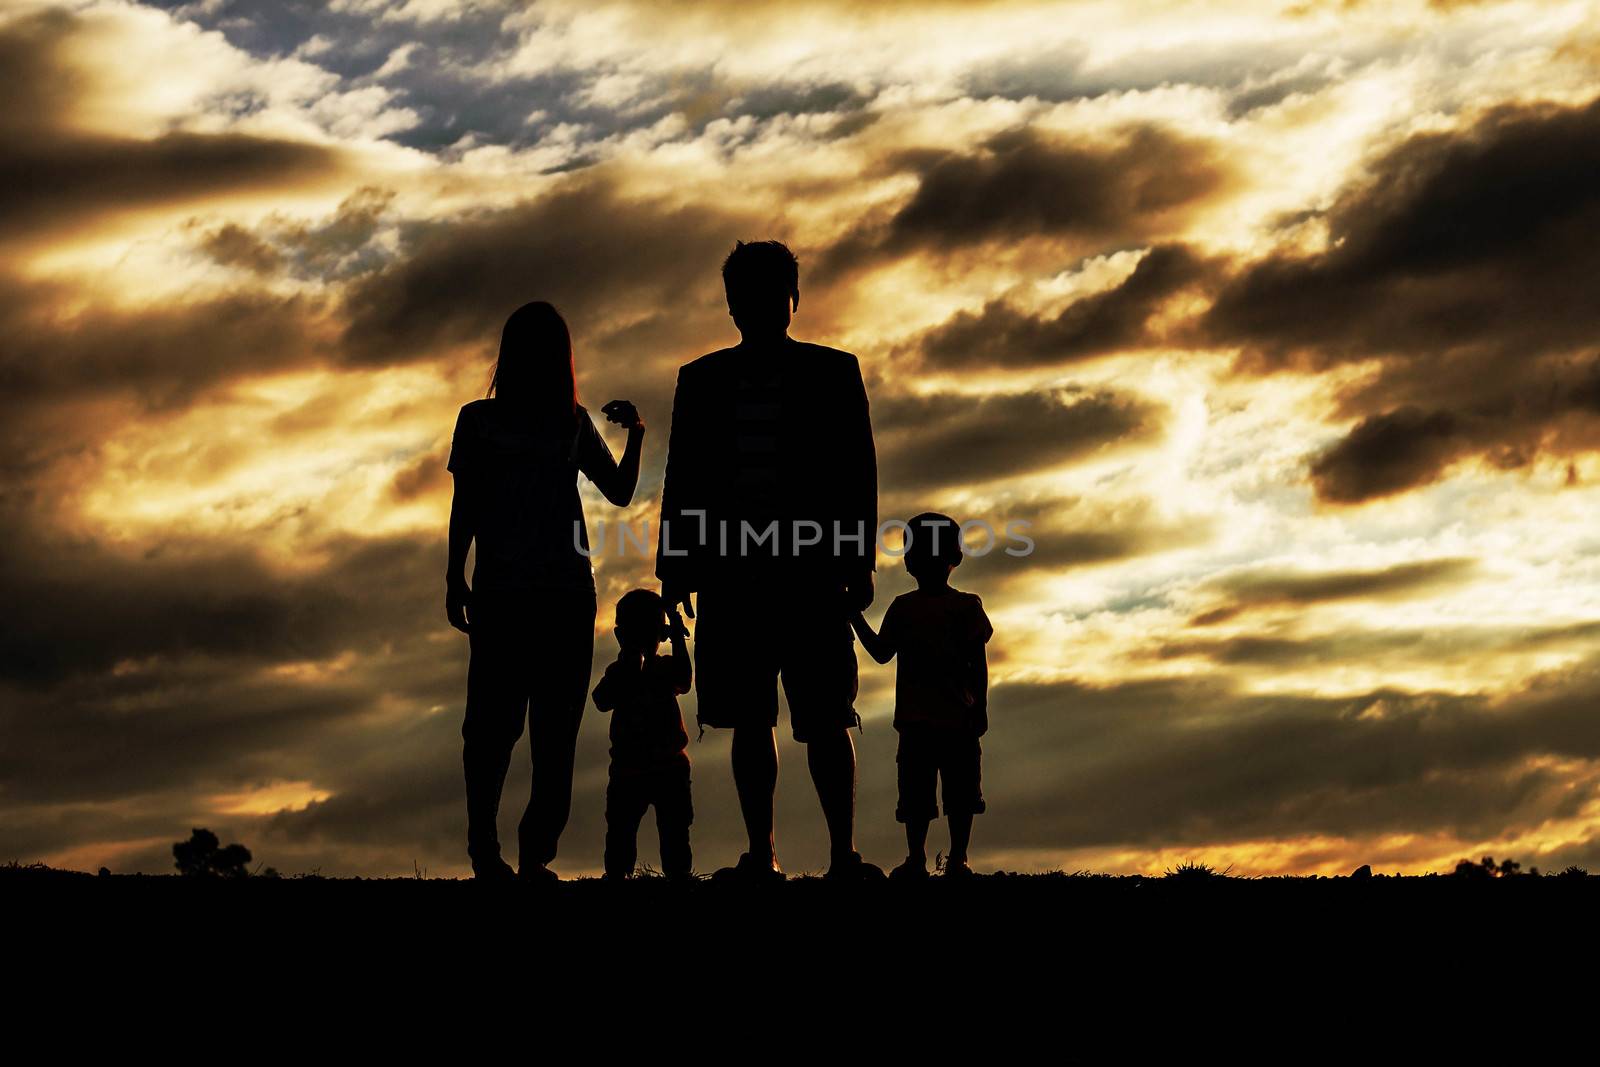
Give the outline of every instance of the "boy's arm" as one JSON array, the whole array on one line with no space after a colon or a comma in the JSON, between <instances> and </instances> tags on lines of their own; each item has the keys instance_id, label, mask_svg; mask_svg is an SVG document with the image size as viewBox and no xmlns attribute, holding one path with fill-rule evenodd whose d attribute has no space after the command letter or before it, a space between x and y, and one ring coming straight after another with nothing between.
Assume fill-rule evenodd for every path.
<instances>
[{"instance_id":1,"label":"boy's arm","mask_svg":"<svg viewBox=\"0 0 1600 1067\"><path fill-rule=\"evenodd\" d=\"M609 712L615 708L620 698L623 685L620 662L614 662L607 666L602 678L593 691L592 696L597 709L602 712Z\"/></svg>"},{"instance_id":2,"label":"boy's arm","mask_svg":"<svg viewBox=\"0 0 1600 1067\"><path fill-rule=\"evenodd\" d=\"M973 698L972 711L977 735L981 736L987 731L987 667L986 644L978 644L974 657L969 660L969 691Z\"/></svg>"},{"instance_id":3,"label":"boy's arm","mask_svg":"<svg viewBox=\"0 0 1600 1067\"><path fill-rule=\"evenodd\" d=\"M974 597L975 610L972 629L973 653L968 658L968 675L967 688L972 700L972 709L977 736L981 736L987 731L987 642L992 638L994 631L991 623L983 609L981 599Z\"/></svg>"},{"instance_id":4,"label":"boy's arm","mask_svg":"<svg viewBox=\"0 0 1600 1067\"><path fill-rule=\"evenodd\" d=\"M856 611L851 618L851 625L863 647L874 660L880 664L887 664L897 652L891 639L873 631L870 625L860 611Z\"/></svg>"},{"instance_id":5,"label":"boy's arm","mask_svg":"<svg viewBox=\"0 0 1600 1067\"><path fill-rule=\"evenodd\" d=\"M675 674L673 680L675 690L679 695L688 693L692 686L692 664L686 642L686 628L676 606L672 605L668 607L669 630Z\"/></svg>"}]
</instances>

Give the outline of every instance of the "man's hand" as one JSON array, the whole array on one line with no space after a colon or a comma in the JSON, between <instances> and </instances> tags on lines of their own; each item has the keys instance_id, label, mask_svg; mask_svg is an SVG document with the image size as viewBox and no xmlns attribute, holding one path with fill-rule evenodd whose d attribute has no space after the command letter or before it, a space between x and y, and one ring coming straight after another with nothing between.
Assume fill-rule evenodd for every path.
<instances>
[{"instance_id":1,"label":"man's hand","mask_svg":"<svg viewBox=\"0 0 1600 1067\"><path fill-rule=\"evenodd\" d=\"M471 591L464 580L455 579L447 581L446 612L450 625L464 633L470 633L470 625L467 614L471 599Z\"/></svg>"},{"instance_id":2,"label":"man's hand","mask_svg":"<svg viewBox=\"0 0 1600 1067\"><path fill-rule=\"evenodd\" d=\"M846 582L845 589L846 608L853 613L862 612L872 604L875 595L873 573L869 570L861 572Z\"/></svg>"},{"instance_id":3,"label":"man's hand","mask_svg":"<svg viewBox=\"0 0 1600 1067\"><path fill-rule=\"evenodd\" d=\"M667 603L666 610L669 626L669 635L673 637L688 637L688 631L682 616L679 612L677 604Z\"/></svg>"},{"instance_id":4,"label":"man's hand","mask_svg":"<svg viewBox=\"0 0 1600 1067\"><path fill-rule=\"evenodd\" d=\"M611 401L604 405L601 410L608 420L630 430L643 430L645 425L635 406L632 402L620 399Z\"/></svg>"},{"instance_id":5,"label":"man's hand","mask_svg":"<svg viewBox=\"0 0 1600 1067\"><path fill-rule=\"evenodd\" d=\"M673 582L663 582L662 598L669 612L673 612L681 605L684 614L690 619L695 619L695 614L691 600L691 592L683 589Z\"/></svg>"}]
</instances>

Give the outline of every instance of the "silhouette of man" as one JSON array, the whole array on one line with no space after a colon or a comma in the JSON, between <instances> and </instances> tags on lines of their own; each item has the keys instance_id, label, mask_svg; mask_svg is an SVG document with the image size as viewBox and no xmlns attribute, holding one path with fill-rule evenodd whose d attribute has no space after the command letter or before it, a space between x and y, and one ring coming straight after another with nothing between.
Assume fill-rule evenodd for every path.
<instances>
[{"instance_id":1,"label":"silhouette of man","mask_svg":"<svg viewBox=\"0 0 1600 1067\"><path fill-rule=\"evenodd\" d=\"M877 518L876 461L866 393L855 355L789 338L788 329L799 302L798 264L791 250L777 241L738 243L722 267L730 316L741 334L740 344L704 356L680 368L675 396L656 567L665 599L695 617L691 593L700 601L694 655L700 725L733 730L732 767L749 848L722 876L781 881L774 834L779 677L789 703L792 735L807 746L807 761L830 835L830 878L881 877L881 871L862 860L853 843L856 760L849 729L860 722L853 708L858 679L849 617L872 602Z\"/></svg>"}]
</instances>

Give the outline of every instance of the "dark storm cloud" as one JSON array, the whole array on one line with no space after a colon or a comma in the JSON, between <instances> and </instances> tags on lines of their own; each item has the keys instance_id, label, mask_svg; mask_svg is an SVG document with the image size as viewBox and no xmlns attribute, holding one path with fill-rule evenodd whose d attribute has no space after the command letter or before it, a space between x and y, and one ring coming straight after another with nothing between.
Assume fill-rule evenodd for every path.
<instances>
[{"instance_id":1,"label":"dark storm cloud","mask_svg":"<svg viewBox=\"0 0 1600 1067\"><path fill-rule=\"evenodd\" d=\"M1350 361L1380 359L1382 372L1344 397L1344 411L1361 419L1348 437L1314 459L1312 484L1324 500L1353 503L1424 485L1465 457L1483 457L1501 468L1521 467L1542 452L1562 453L1599 447L1600 366L1592 347L1600 325L1600 305L1593 298L1600 257L1593 235L1600 226L1600 99L1583 106L1530 105L1498 107L1464 130L1416 135L1374 162L1369 179L1346 190L1328 213L1330 248L1313 256L1275 255L1247 267L1223 287L1202 324L1214 341L1244 346L1244 367L1319 369Z\"/></svg>"},{"instance_id":2,"label":"dark storm cloud","mask_svg":"<svg viewBox=\"0 0 1600 1067\"><path fill-rule=\"evenodd\" d=\"M996 239L1065 235L1126 242L1220 187L1224 179L1223 165L1209 146L1161 127L1144 125L1128 128L1108 142L1074 141L1025 127L991 137L976 153L943 153L922 166L920 185L912 198L891 220L887 240L891 248L958 245Z\"/></svg>"},{"instance_id":3,"label":"dark storm cloud","mask_svg":"<svg viewBox=\"0 0 1600 1067\"><path fill-rule=\"evenodd\" d=\"M1365 570L1330 571L1305 573L1266 569L1243 571L1206 584L1225 595L1226 603L1194 617L1193 625L1210 625L1230 619L1255 607L1280 605L1303 605L1346 600L1391 600L1423 595L1460 584L1478 572L1478 560L1468 558L1440 558Z\"/></svg>"},{"instance_id":4,"label":"dark storm cloud","mask_svg":"<svg viewBox=\"0 0 1600 1067\"><path fill-rule=\"evenodd\" d=\"M197 237L207 255L252 270L286 269L309 276L348 276L342 307L319 295L283 295L250 286L188 302L128 308L93 305L67 317L56 309L72 303L74 293L58 285L0 275L0 327L9 341L0 354L0 377L13 403L29 396L128 390L155 407L183 403L205 385L236 376L310 364L396 364L435 357L447 346L470 342L491 353L506 315L529 299L549 299L564 310L574 330L581 373L595 373L602 388L624 378L663 420L671 398L671 367L701 353L693 349L729 331L716 269L735 239L764 232L762 225L703 206L681 207L625 200L606 181L585 176L515 208L413 227L399 252L382 264L372 240L390 195L374 188L356 191L329 219L309 226L269 223L257 231L226 226ZM640 359L660 364L657 375L641 369ZM584 358L595 348L611 362Z\"/></svg>"},{"instance_id":5,"label":"dark storm cloud","mask_svg":"<svg viewBox=\"0 0 1600 1067\"><path fill-rule=\"evenodd\" d=\"M15 522L6 532L8 549L0 566L0 600L27 607L27 627L11 627L0 634L0 680L41 685L107 672L119 664L151 658L178 661L191 656L235 659L259 664L321 657L341 648L368 647L379 639L387 618L428 618L435 604L418 593L442 566L441 546L379 540L344 546L336 573L290 578L266 568L247 550L225 546L166 544L129 559L92 543L76 543L50 531Z\"/></svg>"},{"instance_id":6,"label":"dark storm cloud","mask_svg":"<svg viewBox=\"0 0 1600 1067\"><path fill-rule=\"evenodd\" d=\"M896 492L985 482L1055 466L1121 444L1158 435L1164 426L1163 409L1137 396L1107 391L1064 390L1056 393L1036 392L969 397L952 394L898 395L873 398L873 419L878 442L880 483Z\"/></svg>"},{"instance_id":7,"label":"dark storm cloud","mask_svg":"<svg viewBox=\"0 0 1600 1067\"><path fill-rule=\"evenodd\" d=\"M900 152L883 163L889 171L911 173L919 179L916 193L886 221L864 225L829 249L819 262L819 275L832 280L884 260L923 251L939 253L990 242L1019 242L1041 239L1070 242L1080 256L1147 244L1178 226L1192 209L1230 182L1230 171L1212 145L1161 126L1140 123L1094 139L1078 139L1025 127L999 133L969 151L923 150Z\"/></svg>"},{"instance_id":8,"label":"dark storm cloud","mask_svg":"<svg viewBox=\"0 0 1600 1067\"><path fill-rule=\"evenodd\" d=\"M128 391L153 407L167 407L187 401L204 385L230 377L310 362L337 354L321 340L317 327L326 310L318 298L298 295L281 296L264 290L241 289L190 301L126 308L94 304L64 315L60 309L73 307L80 294L57 283L29 281L0 272L0 333L8 339L0 351L0 382L5 388L0 410L41 398L59 401L100 393Z\"/></svg>"},{"instance_id":9,"label":"dark storm cloud","mask_svg":"<svg viewBox=\"0 0 1600 1067\"><path fill-rule=\"evenodd\" d=\"M1035 317L1019 311L1002 300L991 301L978 313L961 312L922 336L915 344L928 365L939 368L1039 366L1072 361L1136 346L1148 339L1147 321L1167 296L1203 277L1207 263L1183 245L1163 245L1150 249L1127 278L1111 289L1079 298L1054 317Z\"/></svg>"},{"instance_id":10,"label":"dark storm cloud","mask_svg":"<svg viewBox=\"0 0 1600 1067\"><path fill-rule=\"evenodd\" d=\"M331 177L341 169L341 153L325 146L235 133L207 134L173 131L147 140L78 131L69 123L77 93L83 89L84 75L61 62L60 47L78 28L76 16L61 12L46 12L9 21L0 31L0 77L12 95L0 124L7 151L0 155L0 240L83 227L116 212L203 199L219 194L289 187L298 182Z\"/></svg>"},{"instance_id":11,"label":"dark storm cloud","mask_svg":"<svg viewBox=\"0 0 1600 1067\"><path fill-rule=\"evenodd\" d=\"M1101 846L1183 847L1262 838L1444 832L1472 841L1535 828L1549 818L1576 816L1593 798L1557 769L1537 762L1540 757L1600 758L1600 721L1591 712L1600 684L1594 661L1502 705L1476 697L1377 691L1351 698L1245 695L1214 681L1162 679L1097 688L1075 684L998 686L990 696L991 733L985 738L985 761L1008 768L1005 776L984 784L993 818L984 828L998 846L1062 849Z\"/></svg>"},{"instance_id":12,"label":"dark storm cloud","mask_svg":"<svg viewBox=\"0 0 1600 1067\"><path fill-rule=\"evenodd\" d=\"M1424 411L1412 406L1365 418L1346 436L1314 459L1309 470L1319 498L1340 503L1355 503L1399 492L1437 479L1460 455L1472 451L1475 442L1466 435L1459 419L1450 411Z\"/></svg>"},{"instance_id":13,"label":"dark storm cloud","mask_svg":"<svg viewBox=\"0 0 1600 1067\"><path fill-rule=\"evenodd\" d=\"M496 337L507 314L528 299L548 299L563 310L575 328L596 329L613 317L683 313L687 303L705 308L721 296L716 270L735 240L766 229L753 220L703 205L684 206L628 200L602 177L586 175L516 208L419 228L397 261L354 284L348 298L346 340L355 360L386 362L426 353L442 345Z\"/></svg>"}]
</instances>

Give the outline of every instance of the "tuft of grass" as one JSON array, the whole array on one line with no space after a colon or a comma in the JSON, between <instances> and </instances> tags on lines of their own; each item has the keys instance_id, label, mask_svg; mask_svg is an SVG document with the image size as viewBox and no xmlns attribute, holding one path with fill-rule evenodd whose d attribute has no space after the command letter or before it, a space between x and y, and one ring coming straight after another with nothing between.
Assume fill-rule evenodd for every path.
<instances>
[{"instance_id":1,"label":"tuft of grass","mask_svg":"<svg viewBox=\"0 0 1600 1067\"><path fill-rule=\"evenodd\" d=\"M1166 878L1184 881L1199 881L1218 880L1228 878L1232 869L1232 864L1220 871L1209 865L1191 860L1186 860L1175 868L1169 868L1163 873Z\"/></svg>"}]
</instances>

